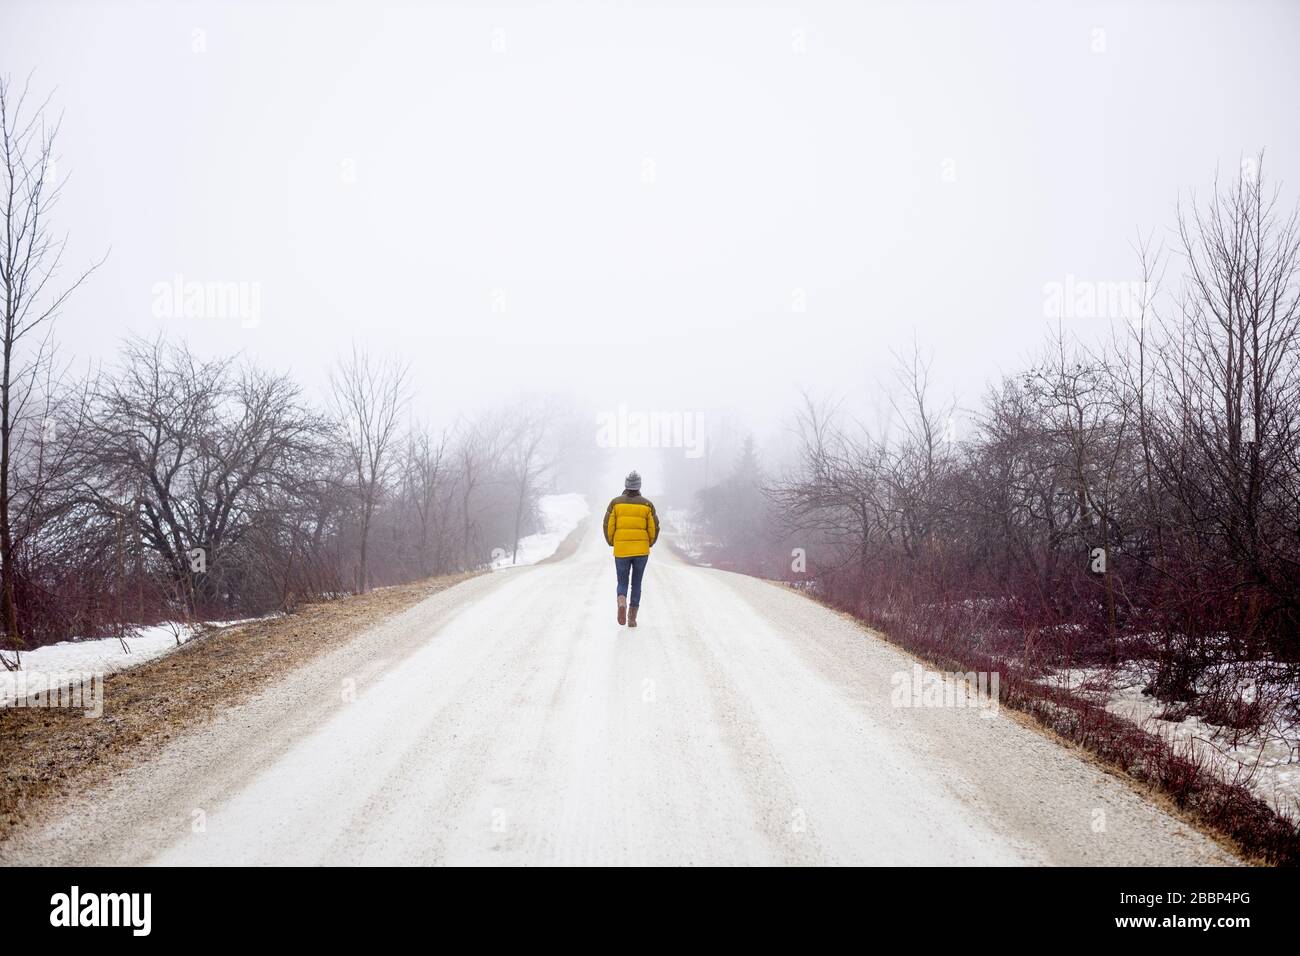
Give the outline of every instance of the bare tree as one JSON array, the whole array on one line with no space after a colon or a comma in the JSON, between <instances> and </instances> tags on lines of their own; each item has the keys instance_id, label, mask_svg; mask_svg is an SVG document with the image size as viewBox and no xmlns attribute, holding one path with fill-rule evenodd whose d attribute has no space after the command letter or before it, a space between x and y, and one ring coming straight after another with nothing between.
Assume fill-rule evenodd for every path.
<instances>
[{"instance_id":1,"label":"bare tree","mask_svg":"<svg viewBox=\"0 0 1300 956\"><path fill-rule=\"evenodd\" d=\"M1300 210L1279 211L1277 191L1265 191L1261 157L1251 176L1244 171L1224 189L1218 186L1204 207L1179 210L1179 251L1185 266L1185 292L1167 325L1157 373L1164 403L1157 430L1161 477L1179 511L1189 542L1235 573L1223 593L1246 640L1271 633L1300 648L1300 542L1297 531L1295 455L1300 436Z\"/></svg>"},{"instance_id":2,"label":"bare tree","mask_svg":"<svg viewBox=\"0 0 1300 956\"><path fill-rule=\"evenodd\" d=\"M519 543L525 518L535 503L541 481L553 464L546 452L546 444L550 437L551 409L544 405L537 407L519 408L505 441L506 465L514 497L514 516L512 540L512 564L517 563Z\"/></svg>"},{"instance_id":3,"label":"bare tree","mask_svg":"<svg viewBox=\"0 0 1300 956\"><path fill-rule=\"evenodd\" d=\"M202 361L182 346L136 339L126 345L120 368L97 384L82 447L82 496L103 515L128 528L161 562L185 612L193 614L244 576L247 562L240 556L255 526L268 524L283 510L286 491L297 478L298 466L319 450L325 423L301 404L298 387L287 378L251 367L237 367L231 359Z\"/></svg>"},{"instance_id":4,"label":"bare tree","mask_svg":"<svg viewBox=\"0 0 1300 956\"><path fill-rule=\"evenodd\" d=\"M359 558L355 579L355 591L363 593L369 589L369 538L376 508L397 463L396 447L399 440L400 419L408 401L409 365L401 361L376 359L354 345L350 358L339 363L331 375L331 409L341 435L343 449L349 462L357 505Z\"/></svg>"},{"instance_id":5,"label":"bare tree","mask_svg":"<svg viewBox=\"0 0 1300 956\"><path fill-rule=\"evenodd\" d=\"M458 508L460 521L460 567L470 568L481 565L480 516L485 507L481 499L485 490L498 478L497 474L503 453L504 425L498 415L484 415L475 420L462 423L454 449L454 457L457 473Z\"/></svg>"},{"instance_id":6,"label":"bare tree","mask_svg":"<svg viewBox=\"0 0 1300 956\"><path fill-rule=\"evenodd\" d=\"M49 219L61 190L53 170L58 123L45 124L46 101L27 113L28 86L15 95L9 78L0 78L0 200L3 204L3 231L0 237L0 281L4 296L3 324L0 328L0 574L0 625L8 642L16 649L22 642L16 595L16 566L12 520L14 455L36 380L52 363L50 337L40 334L96 266L92 266L61 288L54 287L67 241L52 234ZM28 348L23 345L30 338L35 342Z\"/></svg>"},{"instance_id":7,"label":"bare tree","mask_svg":"<svg viewBox=\"0 0 1300 956\"><path fill-rule=\"evenodd\" d=\"M443 569L444 547L447 525L448 489L453 481L448 434L444 431L435 438L427 427L413 428L408 436L403 481L403 493L415 517L417 565L420 575L429 576Z\"/></svg>"}]
</instances>

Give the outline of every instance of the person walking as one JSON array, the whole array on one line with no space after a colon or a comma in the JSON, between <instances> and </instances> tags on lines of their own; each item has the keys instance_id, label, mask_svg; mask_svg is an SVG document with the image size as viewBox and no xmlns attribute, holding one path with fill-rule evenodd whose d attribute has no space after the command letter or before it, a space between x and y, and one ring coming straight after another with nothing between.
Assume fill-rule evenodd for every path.
<instances>
[{"instance_id":1,"label":"person walking","mask_svg":"<svg viewBox=\"0 0 1300 956\"><path fill-rule=\"evenodd\" d=\"M654 505L640 493L642 477L634 470L626 476L624 492L610 501L604 520L604 532L607 543L613 547L617 584L617 624L636 628L643 577L651 549L657 540L660 528Z\"/></svg>"}]
</instances>

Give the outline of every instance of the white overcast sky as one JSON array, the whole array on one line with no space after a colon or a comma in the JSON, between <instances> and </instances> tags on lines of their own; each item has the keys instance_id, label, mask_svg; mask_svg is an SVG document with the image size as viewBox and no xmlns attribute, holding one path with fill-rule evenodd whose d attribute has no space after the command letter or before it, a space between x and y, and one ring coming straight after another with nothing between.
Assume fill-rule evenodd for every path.
<instances>
[{"instance_id":1,"label":"white overcast sky","mask_svg":"<svg viewBox=\"0 0 1300 956\"><path fill-rule=\"evenodd\" d=\"M125 333L164 330L209 353L243 350L318 389L330 362L354 340L411 359L425 406L442 411L521 391L576 391L602 404L669 410L723 404L760 416L785 411L801 385L863 395L895 349L917 338L935 351L940 382L970 405L991 376L1018 368L1042 341L1044 282L1134 279L1133 239L1139 229L1166 234L1180 190L1208 188L1216 168L1230 172L1262 147L1291 204L1300 185L1300 3L812 3L795 6L571 4L522 5L0 2L0 69L52 98L63 119L59 173L69 177L57 220L69 233L69 266L112 252L59 321L64 349L79 358L109 357ZM189 281L259 283L260 322L155 317L152 287L179 274ZM1075 321L1080 335L1100 335L1101 321Z\"/></svg>"}]
</instances>

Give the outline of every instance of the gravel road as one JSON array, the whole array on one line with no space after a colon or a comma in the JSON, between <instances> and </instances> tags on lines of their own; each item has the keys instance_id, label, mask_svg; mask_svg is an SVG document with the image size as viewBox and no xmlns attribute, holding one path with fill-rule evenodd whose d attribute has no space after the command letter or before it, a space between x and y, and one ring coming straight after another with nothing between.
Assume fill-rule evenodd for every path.
<instances>
[{"instance_id":1,"label":"gravel road","mask_svg":"<svg viewBox=\"0 0 1300 956\"><path fill-rule=\"evenodd\" d=\"M848 620L789 590L744 576L688 566L660 547L650 561L640 628L622 629L614 621L613 568L598 529L592 528L572 555L558 562L479 576L434 596L310 663L149 759L19 831L0 854L5 863L119 864L1221 864L1235 862L1224 850L1077 755L1011 719L973 707L895 707L895 675L912 673L913 660Z\"/></svg>"}]
</instances>

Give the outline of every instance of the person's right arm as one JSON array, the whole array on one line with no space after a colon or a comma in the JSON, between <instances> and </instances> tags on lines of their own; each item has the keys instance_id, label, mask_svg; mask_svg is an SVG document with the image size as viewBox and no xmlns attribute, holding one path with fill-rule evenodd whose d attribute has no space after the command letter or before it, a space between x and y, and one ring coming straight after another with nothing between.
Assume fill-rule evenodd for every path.
<instances>
[{"instance_id":1,"label":"person's right arm","mask_svg":"<svg viewBox=\"0 0 1300 956\"><path fill-rule=\"evenodd\" d=\"M616 520L613 509L616 499L612 499L606 511L603 526L605 539L608 545L612 546L614 542L613 536L615 530Z\"/></svg>"}]
</instances>

